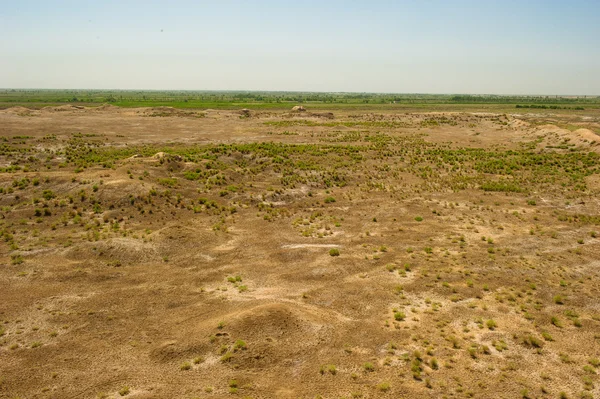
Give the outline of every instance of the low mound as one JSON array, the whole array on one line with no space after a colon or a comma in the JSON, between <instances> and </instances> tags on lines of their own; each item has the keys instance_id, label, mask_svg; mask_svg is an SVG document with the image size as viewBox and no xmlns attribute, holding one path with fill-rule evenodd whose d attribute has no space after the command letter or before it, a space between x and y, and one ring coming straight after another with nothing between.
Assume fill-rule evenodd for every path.
<instances>
[{"instance_id":1,"label":"low mound","mask_svg":"<svg viewBox=\"0 0 600 399\"><path fill-rule=\"evenodd\" d=\"M276 367L282 364L287 364L288 359L297 359L305 362L312 358L319 345L330 339L332 335L331 326L321 317L317 316L304 308L289 304L274 303L251 308L229 317L230 321L223 328L222 333L226 335L227 341L233 343L233 349L229 362L239 369L260 369ZM248 344L246 349L236 350L236 345L241 346L239 339Z\"/></svg>"},{"instance_id":2,"label":"low mound","mask_svg":"<svg viewBox=\"0 0 600 399\"><path fill-rule=\"evenodd\" d=\"M65 254L66 259L76 260L88 258L96 258L100 262L118 265L136 264L157 261L161 259L153 244L144 242L138 239L128 238L114 238L102 241L91 243L85 243L69 248Z\"/></svg>"},{"instance_id":3,"label":"low mound","mask_svg":"<svg viewBox=\"0 0 600 399\"><path fill-rule=\"evenodd\" d=\"M582 128L576 130L573 132L582 138L582 139L586 139L590 141L600 142L600 136L588 129Z\"/></svg>"},{"instance_id":4,"label":"low mound","mask_svg":"<svg viewBox=\"0 0 600 399\"><path fill-rule=\"evenodd\" d=\"M288 341L293 341L302 337L307 333L314 334L325 322L319 317L314 315L310 312L303 311L298 307L280 303L263 305L246 310L234 316L232 321L229 324L227 330L235 335L243 335L248 338L264 339L268 337L272 339L280 339Z\"/></svg>"},{"instance_id":5,"label":"low mound","mask_svg":"<svg viewBox=\"0 0 600 399\"><path fill-rule=\"evenodd\" d=\"M150 112L159 112L176 114L177 113L181 111L173 107L167 106L160 106L158 107L154 107L149 109Z\"/></svg>"},{"instance_id":6,"label":"low mound","mask_svg":"<svg viewBox=\"0 0 600 399\"><path fill-rule=\"evenodd\" d=\"M154 160L155 159L166 159L169 161L175 161L180 162L184 159L179 155L175 154L170 154L163 152L159 152L153 155ZM140 156L135 154L134 158L139 158Z\"/></svg>"},{"instance_id":7,"label":"low mound","mask_svg":"<svg viewBox=\"0 0 600 399\"><path fill-rule=\"evenodd\" d=\"M30 109L25 107L20 106L16 106L14 107L8 108L3 111L4 113L11 114L28 114L32 113L33 110Z\"/></svg>"},{"instance_id":8,"label":"low mound","mask_svg":"<svg viewBox=\"0 0 600 399\"><path fill-rule=\"evenodd\" d=\"M167 341L159 346L158 348L154 349L149 353L149 357L152 361L163 364L164 363L171 363L181 361L181 359L191 359L198 356L198 354L203 354L209 351L210 347L205 343L200 343L196 342L190 343L181 343L173 341Z\"/></svg>"},{"instance_id":9,"label":"low mound","mask_svg":"<svg viewBox=\"0 0 600 399\"><path fill-rule=\"evenodd\" d=\"M68 104L69 105L51 106L44 107L40 110L47 112L61 112L74 111L85 110L85 107L81 106L77 106Z\"/></svg>"},{"instance_id":10,"label":"low mound","mask_svg":"<svg viewBox=\"0 0 600 399\"><path fill-rule=\"evenodd\" d=\"M193 111L179 109L167 106L160 106L158 107L144 108L140 108L135 111L138 115L141 115L151 117L172 117L170 116L179 117L197 117L201 115Z\"/></svg>"},{"instance_id":11,"label":"low mound","mask_svg":"<svg viewBox=\"0 0 600 399\"><path fill-rule=\"evenodd\" d=\"M109 104L103 104L103 105L93 108L90 110L97 111L115 111L119 109L119 107Z\"/></svg>"},{"instance_id":12,"label":"low mound","mask_svg":"<svg viewBox=\"0 0 600 399\"><path fill-rule=\"evenodd\" d=\"M509 125L514 128L521 128L528 127L531 125L527 122L519 119L514 119L509 122Z\"/></svg>"},{"instance_id":13,"label":"low mound","mask_svg":"<svg viewBox=\"0 0 600 399\"><path fill-rule=\"evenodd\" d=\"M180 225L176 225L164 228L152 234L152 239L161 254L169 256L169 258L184 258L194 254L201 249L212 249L217 245L218 237L212 231L206 230L198 230L193 228Z\"/></svg>"}]
</instances>

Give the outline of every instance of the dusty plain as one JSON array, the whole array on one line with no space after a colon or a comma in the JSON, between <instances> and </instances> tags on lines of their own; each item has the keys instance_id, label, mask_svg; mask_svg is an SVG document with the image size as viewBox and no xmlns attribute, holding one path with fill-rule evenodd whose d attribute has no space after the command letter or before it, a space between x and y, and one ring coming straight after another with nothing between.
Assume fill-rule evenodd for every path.
<instances>
[{"instance_id":1,"label":"dusty plain","mask_svg":"<svg viewBox=\"0 0 600 399\"><path fill-rule=\"evenodd\" d=\"M287 110L181 110L170 108L75 107L68 105L33 110L14 106L0 111L0 398L502 398L600 398L600 135L600 111L553 113L547 110L526 113L393 111L368 112L342 109L295 112Z\"/></svg>"}]
</instances>

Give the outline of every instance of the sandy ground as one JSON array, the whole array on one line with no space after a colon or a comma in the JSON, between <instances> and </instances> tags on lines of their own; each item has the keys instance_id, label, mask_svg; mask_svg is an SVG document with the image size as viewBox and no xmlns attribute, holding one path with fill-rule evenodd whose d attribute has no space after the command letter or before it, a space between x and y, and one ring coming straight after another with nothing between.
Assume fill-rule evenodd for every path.
<instances>
[{"instance_id":1,"label":"sandy ground","mask_svg":"<svg viewBox=\"0 0 600 399\"><path fill-rule=\"evenodd\" d=\"M1 155L0 192L0 398L423 398L452 398L589 397L600 397L600 259L597 149L596 120L560 120L561 116L501 115L485 113L332 113L252 112L249 117L237 111L181 111L165 109L82 109L65 106L32 111L22 108L0 111ZM482 190L488 180L519 185L519 192ZM502 168L511 163L513 174Z\"/></svg>"}]
</instances>

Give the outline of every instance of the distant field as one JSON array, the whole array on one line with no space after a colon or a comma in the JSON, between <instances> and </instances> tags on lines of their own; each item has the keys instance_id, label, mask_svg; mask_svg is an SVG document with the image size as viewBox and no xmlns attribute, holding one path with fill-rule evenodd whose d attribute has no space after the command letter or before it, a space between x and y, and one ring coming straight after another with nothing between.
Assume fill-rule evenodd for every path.
<instances>
[{"instance_id":1,"label":"distant field","mask_svg":"<svg viewBox=\"0 0 600 399\"><path fill-rule=\"evenodd\" d=\"M289 92L225 92L203 91L110 91L88 90L27 90L5 89L0 91L0 109L18 106L38 108L68 104L86 106L97 106L107 103L122 107L156 107L165 106L182 109L287 109L299 104L316 109L383 110L422 110L426 108L432 111L472 111L509 112L530 113L551 111L555 113L576 113L583 111L600 109L600 97L533 96L459 95L406 94L359 93L311 93Z\"/></svg>"}]
</instances>

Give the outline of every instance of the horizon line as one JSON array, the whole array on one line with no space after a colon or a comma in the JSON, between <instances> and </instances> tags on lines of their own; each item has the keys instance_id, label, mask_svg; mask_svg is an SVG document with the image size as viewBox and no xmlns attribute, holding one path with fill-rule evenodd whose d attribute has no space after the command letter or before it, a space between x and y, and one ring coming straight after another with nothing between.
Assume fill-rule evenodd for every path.
<instances>
[{"instance_id":1,"label":"horizon line","mask_svg":"<svg viewBox=\"0 0 600 399\"><path fill-rule=\"evenodd\" d=\"M254 93L288 93L311 94L366 94L389 95L442 95L446 96L457 95L485 96L514 97L600 97L600 94L538 94L534 93L522 94L508 94L486 93L451 92L447 93L439 92L388 92L366 91L313 91L291 90L267 90L245 89L136 89L130 88L124 89L110 88L112 89L90 88L32 88L4 87L0 90L9 90L32 91L36 90L57 91L106 91L104 92L116 91L131 92L135 91L148 92L167 92L171 91L182 92L224 92L237 93L241 92Z\"/></svg>"}]
</instances>

